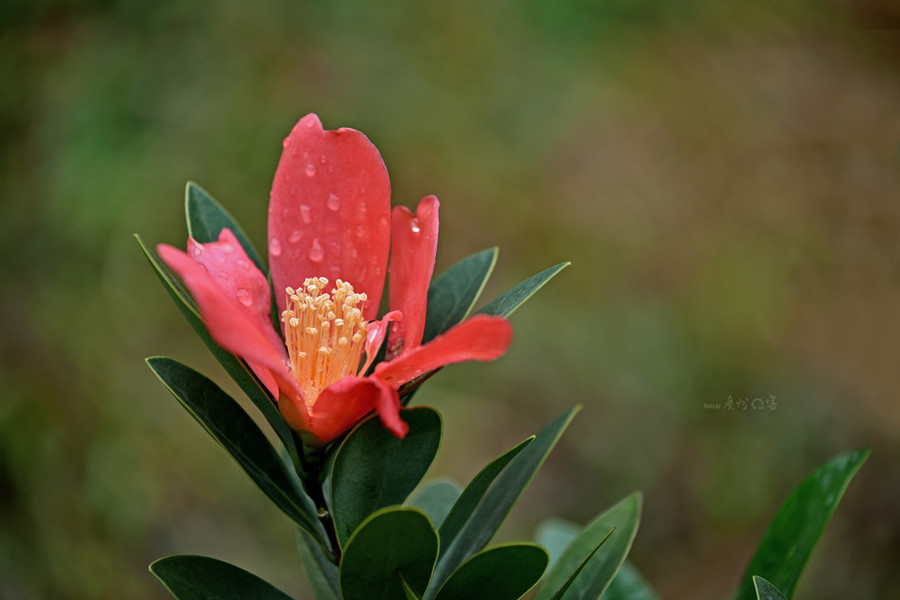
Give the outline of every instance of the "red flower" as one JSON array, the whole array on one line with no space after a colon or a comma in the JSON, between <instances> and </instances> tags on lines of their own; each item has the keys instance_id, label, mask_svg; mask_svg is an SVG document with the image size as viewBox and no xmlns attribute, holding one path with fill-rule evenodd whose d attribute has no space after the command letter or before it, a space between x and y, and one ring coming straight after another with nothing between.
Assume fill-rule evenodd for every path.
<instances>
[{"instance_id":1,"label":"red flower","mask_svg":"<svg viewBox=\"0 0 900 600\"><path fill-rule=\"evenodd\" d=\"M399 387L423 374L448 364L469 360L493 360L504 353L512 337L509 322L499 317L473 316L422 346L427 292L434 266L438 224L438 198L429 195L420 202L415 215L403 206L391 211L388 173L378 151L362 133L348 128L325 132L316 114L303 117L286 139L272 187L268 221L269 264L282 324L280 335L270 321L271 296L266 276L251 262L230 229L222 230L217 242L201 244L189 238L186 253L165 244L158 247L159 255L181 278L195 300L212 338L224 348L242 358L276 399L287 423L315 442L326 443L341 435L372 410L376 410L384 426L401 438L409 428L399 417ZM390 251L390 312L376 321ZM387 359L377 365L371 376L365 376L385 338L390 323Z\"/></svg>"}]
</instances>

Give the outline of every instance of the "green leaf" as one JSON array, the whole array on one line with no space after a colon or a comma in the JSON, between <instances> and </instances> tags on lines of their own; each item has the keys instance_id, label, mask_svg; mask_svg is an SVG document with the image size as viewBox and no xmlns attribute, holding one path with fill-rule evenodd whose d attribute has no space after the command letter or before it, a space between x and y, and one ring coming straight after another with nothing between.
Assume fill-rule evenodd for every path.
<instances>
[{"instance_id":1,"label":"green leaf","mask_svg":"<svg viewBox=\"0 0 900 600\"><path fill-rule=\"evenodd\" d=\"M756 594L752 579L752 575L759 575L772 583L788 598L792 597L795 586L804 567L851 480L870 453L867 449L839 455L815 471L797 486L774 518L749 564L735 598L739 600L755 600Z\"/></svg>"},{"instance_id":2,"label":"green leaf","mask_svg":"<svg viewBox=\"0 0 900 600\"><path fill-rule=\"evenodd\" d=\"M552 569L565 550L581 531L583 526L557 517L551 517L546 519L539 524L535 534L535 541L547 551L550 557L548 568Z\"/></svg>"},{"instance_id":3,"label":"green leaf","mask_svg":"<svg viewBox=\"0 0 900 600\"><path fill-rule=\"evenodd\" d=\"M496 263L498 251L495 247L474 254L454 264L432 281L428 289L426 321L422 343L429 341L464 319L469 313L484 287Z\"/></svg>"},{"instance_id":4,"label":"green leaf","mask_svg":"<svg viewBox=\"0 0 900 600\"><path fill-rule=\"evenodd\" d=\"M213 558L191 555L175 555L159 559L151 564L149 569L163 584L174 597L180 600L244 600L248 598L259 600L291 600L289 596L280 591L259 577L233 565Z\"/></svg>"},{"instance_id":5,"label":"green leaf","mask_svg":"<svg viewBox=\"0 0 900 600\"><path fill-rule=\"evenodd\" d=\"M339 600L339 579L337 566L326 558L319 545L302 530L298 528L296 539L299 553L304 571L318 600Z\"/></svg>"},{"instance_id":6,"label":"green leaf","mask_svg":"<svg viewBox=\"0 0 900 600\"><path fill-rule=\"evenodd\" d=\"M185 209L188 234L198 242L205 243L218 241L219 233L226 228L231 230L243 248L247 255L261 271L266 272L264 265L248 237L230 214L205 190L194 182L189 181L186 186L185 195Z\"/></svg>"},{"instance_id":7,"label":"green leaf","mask_svg":"<svg viewBox=\"0 0 900 600\"><path fill-rule=\"evenodd\" d=\"M603 595L603 600L660 600L659 596L652 587L644 578L641 574L630 562L626 561L621 566L618 572L609 587Z\"/></svg>"},{"instance_id":8,"label":"green leaf","mask_svg":"<svg viewBox=\"0 0 900 600\"><path fill-rule=\"evenodd\" d=\"M472 556L455 571L441 588L437 596L437 600L470 600L474 598L488 598L492 600L517 600L537 583L547 566L548 556L544 549L537 545L524 543L503 545L484 550Z\"/></svg>"},{"instance_id":9,"label":"green leaf","mask_svg":"<svg viewBox=\"0 0 900 600\"><path fill-rule=\"evenodd\" d=\"M426 587L438 552L438 536L424 512L410 507L393 507L377 511L368 517L352 534L346 545L340 566L340 583L343 600L394 600L405 597L403 582L419 597Z\"/></svg>"},{"instance_id":10,"label":"green leaf","mask_svg":"<svg viewBox=\"0 0 900 600\"><path fill-rule=\"evenodd\" d=\"M641 509L641 494L633 493L600 515L587 525L566 549L547 577L534 600L597 598L601 596L611 582L630 549L639 524ZM603 548L596 550L603 543ZM610 539L604 543L608 535ZM558 593L565 588L564 593Z\"/></svg>"},{"instance_id":11,"label":"green leaf","mask_svg":"<svg viewBox=\"0 0 900 600\"><path fill-rule=\"evenodd\" d=\"M261 413L266 421L270 425L289 454L292 461L296 466L300 464L299 458L290 429L284 421L270 397L244 363L235 356L222 348L212 340L193 301L154 252L147 247L139 236L135 235L136 240L172 299L186 318L189 323L218 361Z\"/></svg>"},{"instance_id":12,"label":"green leaf","mask_svg":"<svg viewBox=\"0 0 900 600\"><path fill-rule=\"evenodd\" d=\"M434 575L424 598L430 600L434 598L439 587L468 557L482 549L494 534L524 489L534 476L580 407L576 406L555 419L537 434L532 442L518 453L485 492L473 496L481 498L477 505L464 520L452 542L447 542L447 551L443 553L436 566ZM441 529L441 538L443 544L445 529L455 522L454 507ZM457 504L470 500L466 489ZM470 513L467 508L462 514Z\"/></svg>"},{"instance_id":13,"label":"green leaf","mask_svg":"<svg viewBox=\"0 0 900 600\"><path fill-rule=\"evenodd\" d=\"M299 481L288 472L288 468L262 432L240 405L209 379L175 360L165 357L151 357L146 362L174 396L209 434L232 455L241 467L260 488L275 504L318 542L324 544L323 531L317 517L316 508L308 496L301 490Z\"/></svg>"},{"instance_id":14,"label":"green leaf","mask_svg":"<svg viewBox=\"0 0 900 600\"><path fill-rule=\"evenodd\" d=\"M478 508L481 501L493 482L506 466L511 461L527 446L535 440L535 436L527 438L491 462L476 475L457 500L448 515L440 526L441 556L447 549L472 516L473 512Z\"/></svg>"},{"instance_id":15,"label":"green leaf","mask_svg":"<svg viewBox=\"0 0 900 600\"><path fill-rule=\"evenodd\" d=\"M446 517L461 494L461 490L456 483L447 479L439 479L430 482L424 486L408 500L407 504L420 508L427 514L435 527L440 527Z\"/></svg>"},{"instance_id":16,"label":"green leaf","mask_svg":"<svg viewBox=\"0 0 900 600\"><path fill-rule=\"evenodd\" d=\"M786 598L777 588L764 578L757 576L753 576L752 578L758 600L787 600Z\"/></svg>"},{"instance_id":17,"label":"green leaf","mask_svg":"<svg viewBox=\"0 0 900 600\"><path fill-rule=\"evenodd\" d=\"M402 575L400 575L401 585L402 585L406 600L421 600L421 598L409 585L405 580Z\"/></svg>"},{"instance_id":18,"label":"green leaf","mask_svg":"<svg viewBox=\"0 0 900 600\"><path fill-rule=\"evenodd\" d=\"M560 271L571 264L570 262L563 262L547 269L514 286L493 300L476 313L507 317L532 296Z\"/></svg>"},{"instance_id":19,"label":"green leaf","mask_svg":"<svg viewBox=\"0 0 900 600\"><path fill-rule=\"evenodd\" d=\"M425 407L401 410L401 417L410 425L406 438L400 439L384 428L377 416L371 417L355 428L345 439L337 451L331 471L331 503L336 531L342 548L357 527L374 511L390 505L402 504L423 478L439 447L442 431L441 416L433 409Z\"/></svg>"}]
</instances>

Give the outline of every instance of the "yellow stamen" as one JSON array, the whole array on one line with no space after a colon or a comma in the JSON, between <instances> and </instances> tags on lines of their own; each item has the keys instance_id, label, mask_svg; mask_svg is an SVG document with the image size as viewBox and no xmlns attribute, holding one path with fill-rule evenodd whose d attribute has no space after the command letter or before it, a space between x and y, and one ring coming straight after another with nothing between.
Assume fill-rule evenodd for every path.
<instances>
[{"instance_id":1,"label":"yellow stamen","mask_svg":"<svg viewBox=\"0 0 900 600\"><path fill-rule=\"evenodd\" d=\"M352 285L339 279L330 294L323 291L329 283L325 277L307 278L300 289L286 288L286 308L281 314L292 374L299 383L307 406L311 409L322 390L332 383L348 375L357 374L366 338L366 323L358 306L366 300L366 293L354 293Z\"/></svg>"}]
</instances>

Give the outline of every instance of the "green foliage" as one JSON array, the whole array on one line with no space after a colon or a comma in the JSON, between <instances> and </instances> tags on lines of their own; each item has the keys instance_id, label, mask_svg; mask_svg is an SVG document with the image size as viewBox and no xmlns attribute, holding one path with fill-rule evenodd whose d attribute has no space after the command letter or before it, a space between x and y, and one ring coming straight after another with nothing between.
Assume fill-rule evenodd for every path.
<instances>
[{"instance_id":1,"label":"green foliage","mask_svg":"<svg viewBox=\"0 0 900 600\"><path fill-rule=\"evenodd\" d=\"M580 407L575 407L555 419L538 433L530 444L519 452L482 495L480 501L468 515L436 565L434 575L424 596L425 600L432 600L445 580L470 556L483 548L503 521L511 508L544 461ZM445 529L454 517L452 510L441 530ZM467 496L465 491L459 501Z\"/></svg>"},{"instance_id":2,"label":"green foliage","mask_svg":"<svg viewBox=\"0 0 900 600\"><path fill-rule=\"evenodd\" d=\"M548 556L545 550L539 546L531 544L509 544L489 548L473 555L457 569L439 590L436 600L470 600L476 598L488 598L492 600L516 600L535 585L544 572L548 562Z\"/></svg>"},{"instance_id":3,"label":"green foliage","mask_svg":"<svg viewBox=\"0 0 900 600\"><path fill-rule=\"evenodd\" d=\"M301 487L300 482L283 461L254 422L238 404L212 381L183 364L166 357L154 357L147 360L148 364L173 395L205 430L224 448L228 451L241 467L270 499L313 538L323 543L323 533L316 516L316 508Z\"/></svg>"},{"instance_id":4,"label":"green foliage","mask_svg":"<svg viewBox=\"0 0 900 600\"><path fill-rule=\"evenodd\" d=\"M195 240L200 243L216 242L222 229L230 229L248 256L262 272L266 272L265 266L256 250L246 234L226 209L219 204L209 193L194 182L187 182L185 196L185 210L188 233Z\"/></svg>"},{"instance_id":5,"label":"green foliage","mask_svg":"<svg viewBox=\"0 0 900 600\"><path fill-rule=\"evenodd\" d=\"M659 596L652 587L635 567L627 561L621 565L618 572L607 589L603 596L603 600L660 600Z\"/></svg>"},{"instance_id":6,"label":"green foliage","mask_svg":"<svg viewBox=\"0 0 900 600\"><path fill-rule=\"evenodd\" d=\"M851 480L870 453L867 449L839 455L815 471L796 487L776 515L765 534L748 566L734 600L755 600L756 592L752 577L757 575L766 579L779 589L787 598L791 597L804 567Z\"/></svg>"},{"instance_id":7,"label":"green foliage","mask_svg":"<svg viewBox=\"0 0 900 600\"><path fill-rule=\"evenodd\" d=\"M500 295L478 311L478 313L508 317L520 306L530 298L550 280L563 269L570 265L568 261L549 268L519 283Z\"/></svg>"},{"instance_id":8,"label":"green foliage","mask_svg":"<svg viewBox=\"0 0 900 600\"><path fill-rule=\"evenodd\" d=\"M430 283L427 298L427 313L423 339L423 343L427 342L461 321L468 315L481 293L496 263L498 251L496 247L476 253L454 264Z\"/></svg>"},{"instance_id":9,"label":"green foliage","mask_svg":"<svg viewBox=\"0 0 900 600\"><path fill-rule=\"evenodd\" d=\"M787 600L786 598L777 588L764 578L757 576L753 576L753 582L758 600Z\"/></svg>"},{"instance_id":10,"label":"green foliage","mask_svg":"<svg viewBox=\"0 0 900 600\"><path fill-rule=\"evenodd\" d=\"M394 600L404 597L403 580L419 597L426 588L438 551L438 540L437 533L424 513L417 509L409 507L392 507L377 511L366 518L348 540L340 566L340 584L343 600Z\"/></svg>"},{"instance_id":11,"label":"green foliage","mask_svg":"<svg viewBox=\"0 0 900 600\"><path fill-rule=\"evenodd\" d=\"M581 598L599 598L610 584L631 547L640 521L641 495L636 493L627 497L600 515L584 528L568 546L547 576L534 600L573 600Z\"/></svg>"},{"instance_id":12,"label":"green foliage","mask_svg":"<svg viewBox=\"0 0 900 600\"><path fill-rule=\"evenodd\" d=\"M251 598L255 600L291 600L288 596L257 576L228 563L213 558L191 555L175 555L159 559L148 567L177 600L245 600Z\"/></svg>"},{"instance_id":13,"label":"green foliage","mask_svg":"<svg viewBox=\"0 0 900 600\"><path fill-rule=\"evenodd\" d=\"M338 567L323 554L321 547L302 530L298 528L296 538L297 546L303 568L309 582L315 593L318 600L339 600L340 592Z\"/></svg>"},{"instance_id":14,"label":"green foliage","mask_svg":"<svg viewBox=\"0 0 900 600\"><path fill-rule=\"evenodd\" d=\"M401 417L410 425L406 438L400 439L383 427L379 419L373 416L356 427L345 439L337 451L331 471L331 505L338 539L343 546L357 527L371 514L378 509L395 504L402 504L419 483L430 465L440 444L442 425L439 413L426 407L401 410Z\"/></svg>"},{"instance_id":15,"label":"green foliage","mask_svg":"<svg viewBox=\"0 0 900 600\"><path fill-rule=\"evenodd\" d=\"M408 504L422 509L429 517L435 527L440 527L460 496L462 491L456 483L445 479L438 479L425 485L408 500Z\"/></svg>"}]
</instances>

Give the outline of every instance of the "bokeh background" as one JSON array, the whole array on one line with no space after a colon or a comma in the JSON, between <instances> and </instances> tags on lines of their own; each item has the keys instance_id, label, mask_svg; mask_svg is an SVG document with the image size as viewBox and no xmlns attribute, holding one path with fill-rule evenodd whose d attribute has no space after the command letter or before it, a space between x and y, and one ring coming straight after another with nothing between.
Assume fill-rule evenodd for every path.
<instances>
[{"instance_id":1,"label":"bokeh background","mask_svg":"<svg viewBox=\"0 0 900 600\"><path fill-rule=\"evenodd\" d=\"M892 0L753 2L618 0L387 2L5 0L0 11L0 492L0 596L4 599L168 598L145 568L154 558L173 553L205 553L245 567L299 597L308 597L288 522L165 391L142 362L146 355L169 354L227 382L164 293L130 235L138 231L147 241L184 244L183 185L193 178L229 208L262 247L269 186L284 136L301 115L315 110L328 128L352 125L378 145L391 173L395 203L410 205L429 192L443 199L438 271L476 250L498 244L501 258L485 298L550 265L569 259L574 264L514 316L514 348L498 363L446 369L417 398L445 413L445 442L432 473L467 482L483 464L576 402L584 408L501 532L501 539L527 539L540 519L553 513L581 523L636 488L645 492L644 518L631 558L666 599L726 598L779 503L807 472L840 451L870 445L873 455L854 481L801 582L798 598L887 598L900 596L900 376L900 10ZM726 410L727 399L765 401L766 409Z\"/></svg>"}]
</instances>

